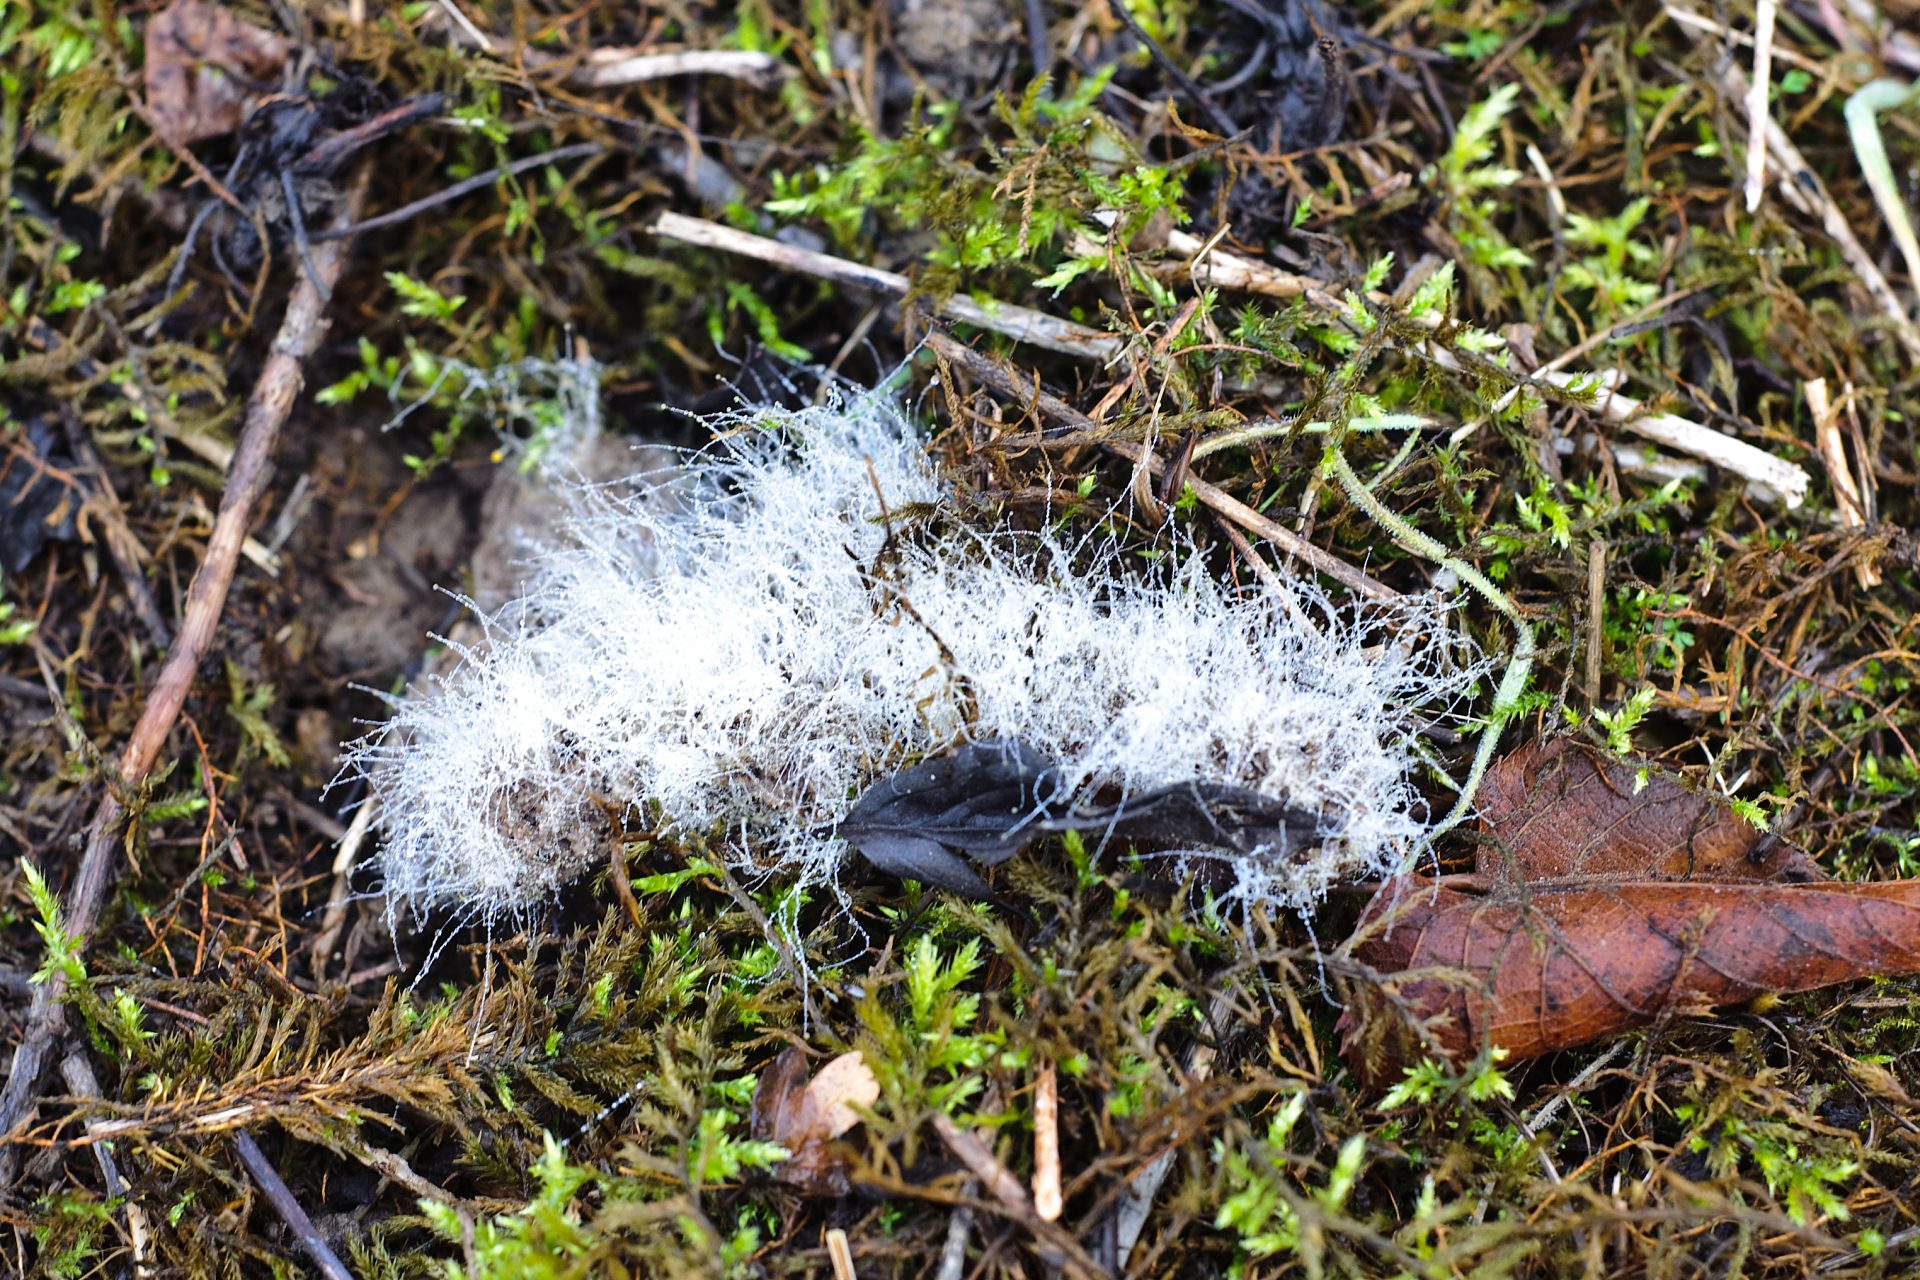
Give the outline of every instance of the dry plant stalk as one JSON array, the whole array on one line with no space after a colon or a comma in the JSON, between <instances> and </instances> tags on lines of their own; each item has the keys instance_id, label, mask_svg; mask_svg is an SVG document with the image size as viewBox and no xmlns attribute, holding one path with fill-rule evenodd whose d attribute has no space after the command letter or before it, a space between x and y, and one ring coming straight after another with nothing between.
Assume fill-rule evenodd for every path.
<instances>
[{"instance_id":1,"label":"dry plant stalk","mask_svg":"<svg viewBox=\"0 0 1920 1280\"><path fill-rule=\"evenodd\" d=\"M1057 1070L1055 1064L1047 1062L1040 1069L1035 1088L1034 1113L1034 1147L1033 1200L1037 1217L1046 1222L1058 1221L1063 1208L1059 1139Z\"/></svg>"},{"instance_id":2,"label":"dry plant stalk","mask_svg":"<svg viewBox=\"0 0 1920 1280\"><path fill-rule=\"evenodd\" d=\"M826 1232L826 1244L835 1280L858 1280L848 1235L844 1228L834 1227Z\"/></svg>"},{"instance_id":3,"label":"dry plant stalk","mask_svg":"<svg viewBox=\"0 0 1920 1280\"><path fill-rule=\"evenodd\" d=\"M1871 524L1869 491L1855 475L1839 425L1840 407L1832 402L1825 378L1804 383L1803 393L1814 420L1816 450L1830 477L1842 525L1850 529L1863 529ZM1878 567L1869 560L1862 560L1853 566L1857 580L1864 590L1879 586L1883 580ZM1871 466L1862 466L1862 474L1867 486L1872 482Z\"/></svg>"},{"instance_id":4,"label":"dry plant stalk","mask_svg":"<svg viewBox=\"0 0 1920 1280\"><path fill-rule=\"evenodd\" d=\"M790 245L706 220L666 211L657 216L652 228L658 235L685 243L753 258L795 272L898 298L908 297L913 285L906 276ZM1004 303L988 307L962 295L955 295L937 303L935 309L947 318L1067 355L1106 361L1118 354L1122 345L1117 338L1025 307Z\"/></svg>"}]
</instances>

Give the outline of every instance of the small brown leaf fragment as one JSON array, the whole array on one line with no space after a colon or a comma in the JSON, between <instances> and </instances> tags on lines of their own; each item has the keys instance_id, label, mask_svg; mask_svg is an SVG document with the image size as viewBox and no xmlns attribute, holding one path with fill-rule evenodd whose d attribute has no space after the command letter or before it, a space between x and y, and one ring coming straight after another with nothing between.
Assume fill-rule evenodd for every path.
<instances>
[{"instance_id":1,"label":"small brown leaf fragment","mask_svg":"<svg viewBox=\"0 0 1920 1280\"><path fill-rule=\"evenodd\" d=\"M169 145L178 146L229 133L238 127L258 96L271 91L285 66L291 46L285 38L244 21L228 10L202 0L178 0L150 20L146 33L145 86L151 121Z\"/></svg>"},{"instance_id":2,"label":"small brown leaf fragment","mask_svg":"<svg viewBox=\"0 0 1920 1280\"><path fill-rule=\"evenodd\" d=\"M797 1047L788 1047L761 1073L749 1109L749 1133L752 1140L785 1143L786 1138L802 1131L806 1126L800 1110L806 1101L807 1066L805 1053Z\"/></svg>"},{"instance_id":3,"label":"small brown leaf fragment","mask_svg":"<svg viewBox=\"0 0 1920 1280\"><path fill-rule=\"evenodd\" d=\"M1643 786L1640 764L1612 759L1565 739L1524 745L1492 766L1480 790L1481 830L1491 840L1479 850L1477 870L1483 876L1540 880L1578 876L1623 877L1638 879L1722 879L1801 882L1826 879L1809 855L1745 823L1722 799L1689 791L1676 779L1648 766Z\"/></svg>"},{"instance_id":4,"label":"small brown leaf fragment","mask_svg":"<svg viewBox=\"0 0 1920 1280\"><path fill-rule=\"evenodd\" d=\"M830 1060L809 1082L804 1051L789 1046L762 1075L750 1106L749 1131L753 1139L778 1143L793 1154L773 1170L775 1177L809 1194L842 1195L848 1190L846 1153L833 1142L861 1121L856 1108L870 1107L879 1099L879 1084L857 1050Z\"/></svg>"},{"instance_id":5,"label":"small brown leaf fragment","mask_svg":"<svg viewBox=\"0 0 1920 1280\"><path fill-rule=\"evenodd\" d=\"M855 1050L831 1060L816 1074L806 1091L814 1119L814 1131L827 1139L839 1138L861 1121L855 1108L869 1108L879 1099L880 1089L876 1078L859 1051Z\"/></svg>"}]
</instances>

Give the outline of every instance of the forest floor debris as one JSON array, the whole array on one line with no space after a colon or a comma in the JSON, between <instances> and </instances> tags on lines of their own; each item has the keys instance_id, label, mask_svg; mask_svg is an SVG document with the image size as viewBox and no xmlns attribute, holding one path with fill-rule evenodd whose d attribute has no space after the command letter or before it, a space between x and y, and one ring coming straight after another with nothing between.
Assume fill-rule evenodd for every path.
<instances>
[{"instance_id":1,"label":"forest floor debris","mask_svg":"<svg viewBox=\"0 0 1920 1280\"><path fill-rule=\"evenodd\" d=\"M1897 176L1915 163L1912 3L1542 6L915 0L675 8L447 0L415 6L192 0L133 8L34 0L4 13L0 554L0 1044L19 1049L0 1183L0 1254L30 1274L454 1274L961 1275L1900 1276L1919 1258L1920 982L1878 975L1913 938L1900 902L1920 872L1915 250ZM1430 844L1408 832L1397 887L1349 881L1305 913L1226 905L1217 884L1059 829L977 873L984 903L847 862L840 890L738 874L737 831L677 829L647 796L597 795L571 889L494 933L390 916L376 874L378 800L340 772L340 748L446 663L465 595L492 594L523 568L472 562L500 521L496 482L564 456L585 366L610 433L639 443L726 451L703 424L745 402L806 414L841 380L895 388L927 430L943 519L1113 550L1100 572L1142 582L1191 545L1222 598L1246 604L1302 578L1355 609L1451 598L1415 640L1510 673L1478 685L1465 720L1402 716L1421 828L1435 830L1476 760L1502 746L1470 822ZM1582 932L1642 898L1643 954L1673 960L1596 1042L1551 1030ZM1765 920L1834 898L1899 907L1871 943L1796 953L1825 923L1712 951L1722 895L1765 898ZM1640 860L1578 881L1515 833L1513 813L1565 835L1604 827ZM1418 974L1368 944L1412 932L1467 920L1467 940ZM1397 1058L1339 1052L1370 1000ZM1587 781L1513 796L1550 751ZM1489 963L1490 911L1508 911L1524 963ZM1720 856L1803 882L1700 880ZM270 476L259 444L266 413L286 414ZM1551 808L1599 785L1614 809Z\"/></svg>"}]
</instances>

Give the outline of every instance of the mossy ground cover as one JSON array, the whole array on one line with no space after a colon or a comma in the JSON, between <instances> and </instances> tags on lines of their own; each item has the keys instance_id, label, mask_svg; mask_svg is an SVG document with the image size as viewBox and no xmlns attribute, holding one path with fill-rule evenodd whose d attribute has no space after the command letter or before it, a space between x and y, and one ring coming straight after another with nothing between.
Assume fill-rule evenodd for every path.
<instances>
[{"instance_id":1,"label":"mossy ground cover","mask_svg":"<svg viewBox=\"0 0 1920 1280\"><path fill-rule=\"evenodd\" d=\"M1331 956L1365 897L1337 894L1314 917L1221 917L1205 891L1052 839L995 874L1038 921L850 869L851 914L724 870L729 854L612 801L605 867L515 936L389 930L377 899L328 912L353 787L326 792L337 745L431 663L457 615L430 587L470 583L494 475L538 450L566 415L545 369L588 351L613 431L704 444L688 416L749 394L810 397L816 365L868 382L900 366L966 501L993 518L1108 524L1143 560L1165 553L1150 520L1120 517L1136 468L1095 447L1030 448L1044 421L916 342L943 299L1029 306L1120 337L1117 359L1084 361L964 328L960 335L1099 422L1104 441L1193 450L1190 472L1401 592L1457 583L1340 482L1336 454L1380 508L1495 584L1538 641L1526 691L1500 714L1508 741L1565 731L1663 760L1854 879L1916 874L1916 396L1909 322L1867 291L1823 207L1790 200L1776 163L1756 211L1745 205L1749 7L1451 2L1302 9L1144 0L1127 8L917 4L236 6L298 52L279 89L324 138L428 93L445 101L326 172L281 182L291 126L172 148L156 137L142 79L149 10L36 0L0 14L6 454L70 498L6 532L46 544L8 569L0 628L0 837L9 915L0 947L10 1030L43 966L70 978L73 1046L98 1088L50 1076L1 1204L4 1268L48 1276L312 1274L231 1147L251 1132L355 1276L831 1275L827 1235L844 1230L858 1275L1902 1276L1919 1269L1920 988L1881 981L1659 1023L1625 1039L1532 1063L1418 1070L1384 1098L1359 1089L1336 1052L1340 990L1367 977ZM84 947L68 947L54 905L163 646L114 557L133 563L165 631L203 554L229 442L304 253L357 163L372 169L368 213L428 206L360 233L283 445L273 494L158 778L133 791L113 897ZM1914 289L1842 106L1903 57L1884 25L1794 6L1778 14L1769 110L1901 301ZM863 1052L881 1095L844 1147L845 1195L794 1187L747 1122L756 1080L788 1045ZM1563 388L1520 376L1576 348L1569 372L1611 371L1623 392L1805 467L1814 482L1798 507L1606 421L1593 379ZM910 304L652 235L664 208L912 277ZM950 1116L1022 1181L1032 1169L1036 1080L1057 1078L1064 1215L1049 1225L973 1176L931 1121ZM593 49L765 54L773 73L587 84ZM1179 235L1315 281L1312 292L1196 287ZM1186 487L1159 497L1226 574L1256 580L1222 527ZM1513 618L1468 590L1458 625L1491 655L1513 649ZM1476 746L1471 727L1432 736L1436 813ZM1172 1156L1137 1241L1119 1228L1130 1181ZM1897 108L1877 116L1896 174L1916 157L1914 119ZM124 1187L107 1187L95 1151L108 1142ZM792 916L805 936L770 940L764 920Z\"/></svg>"}]
</instances>

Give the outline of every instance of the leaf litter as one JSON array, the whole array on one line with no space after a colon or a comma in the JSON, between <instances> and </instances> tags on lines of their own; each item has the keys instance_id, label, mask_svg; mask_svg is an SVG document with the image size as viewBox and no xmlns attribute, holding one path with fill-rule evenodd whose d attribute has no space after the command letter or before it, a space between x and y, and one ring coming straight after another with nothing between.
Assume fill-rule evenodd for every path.
<instances>
[{"instance_id":1,"label":"leaf litter","mask_svg":"<svg viewBox=\"0 0 1920 1280\"><path fill-rule=\"evenodd\" d=\"M847 1153L831 1145L861 1122L860 1110L872 1107L880 1097L880 1086L858 1049L831 1059L809 1078L806 1053L790 1045L761 1074L753 1096L749 1118L749 1132L754 1139L775 1143L789 1150L788 1158L772 1167L773 1177L811 1195L845 1195L849 1186Z\"/></svg>"},{"instance_id":2,"label":"leaf litter","mask_svg":"<svg viewBox=\"0 0 1920 1280\"><path fill-rule=\"evenodd\" d=\"M249 553L200 679L116 850L116 885L66 1009L75 1033L5 1152L31 1157L0 1207L11 1256L45 1272L283 1273L311 1261L228 1147L245 1128L355 1275L934 1273L949 1257L982 1276L1060 1267L1148 1274L1891 1276L1912 1270L1916 1006L1911 978L1699 1011L1703 896L1666 918L1674 893L1836 893L1915 874L1914 397L1901 237L1873 212L1913 145L1883 75L1915 66L1907 33L1845 5L1783 15L1763 92L1745 93L1749 14L1666 4L1657 15L1467 6L1050 5L982 7L953 57L942 5L756 5L653 19L605 0L568 8L463 2L421 6L13 6L0 28L10 70L4 299L30 340L5 356L13 442L70 406L153 562L129 569L52 538L6 583L0 841L72 893L70 846L158 667L129 599L147 591L175 618L201 565L242 392L268 355L274 316L364 143L379 215L341 281ZM957 521L1080 545L1097 530L1132 575L1191 550L1238 601L1299 550L1387 592L1418 595L1443 580L1326 474L1330 436L1378 504L1499 585L1540 636L1534 686L1502 728L1522 742L1564 723L1683 769L1693 789L1606 820L1587 807L1636 792L1637 765L1545 763L1526 776L1564 861L1475 860L1470 919L1517 908L1531 881L1612 895L1582 915L1536 918L1520 968L1575 951L1589 922L1641 929L1672 980L1626 993L1656 1016L1639 1034L1513 1066L1411 1062L1381 1107L1338 1060L1325 985L1367 976L1336 948L1358 906L1345 882L1311 912L1224 912L1203 865L1187 880L1069 823L994 864L1016 832L949 828L933 862L975 873L1021 914L837 863L844 905L779 876L741 881L726 833L616 798L562 847L576 885L527 917L525 937L391 935L353 858L356 790L320 794L332 740L439 659L402 608L356 597L354 567L389 572L435 612L430 586L467 580L389 539L417 503L470 511L491 452L525 463L563 414L533 397L523 418L480 408L489 378L591 347L613 421L644 436L708 449L707 432L657 404L711 414L785 355L879 379L908 359ZM742 1109L762 1078L810 1087L779 1055L802 1033L859 1051L880 1094L819 1158L849 1189L797 1196ZM1001 386L917 349L923 300L991 325L1018 306L1103 330L1104 367L958 333L1013 376ZM668 243L648 230L670 209L884 272L892 294ZM1459 722L1405 722L1410 820L1429 813L1464 762ZM795 816L810 836L957 743L931 740L852 773L832 804ZM16 873L0 993L23 1004L43 949ZM1226 766L1076 793L1062 819L1106 814L1171 785L1236 783ZM315 621L352 607L396 619L378 659L314 644ZM1787 898L1752 925L1727 972L1816 936ZM1778 883L1794 853L1729 819L1719 794L1771 815L1833 879ZM682 67L671 79L591 87L572 72L615 52ZM1759 212L1730 200L1749 146L1745 102L1768 128ZM1466 599L1446 626L1490 655L1512 634L1482 600ZM1023 1210L1021 1184L1045 1165L1061 1176L1058 1221ZM753 82L703 79L682 53L777 66ZM1073 752L1012 730L1034 766L1073 768ZM1589 361L1629 395L1584 400ZM1423 1015L1466 1016L1443 981ZM1756 461L1793 486L1742 489ZM1033 1139L1043 1078L1057 1123ZM774 946L754 913L799 923ZM1485 1013L1495 973L1466 984ZM315 936L337 892L342 929Z\"/></svg>"},{"instance_id":3,"label":"leaf litter","mask_svg":"<svg viewBox=\"0 0 1920 1280\"><path fill-rule=\"evenodd\" d=\"M1344 1052L1359 1074L1377 1086L1395 1081L1422 1055L1462 1064L1494 1047L1519 1060L1575 1047L1667 1017L1703 1014L1720 1005L1858 980L1920 972L1920 882L1834 883L1801 851L1750 826L1722 799L1699 795L1646 765L1609 761L1592 750L1558 739L1511 752L1490 771L1484 790L1476 870L1464 875L1395 878L1382 885L1356 927L1352 954L1380 977L1352 986L1353 1003L1343 1016Z\"/></svg>"}]
</instances>

